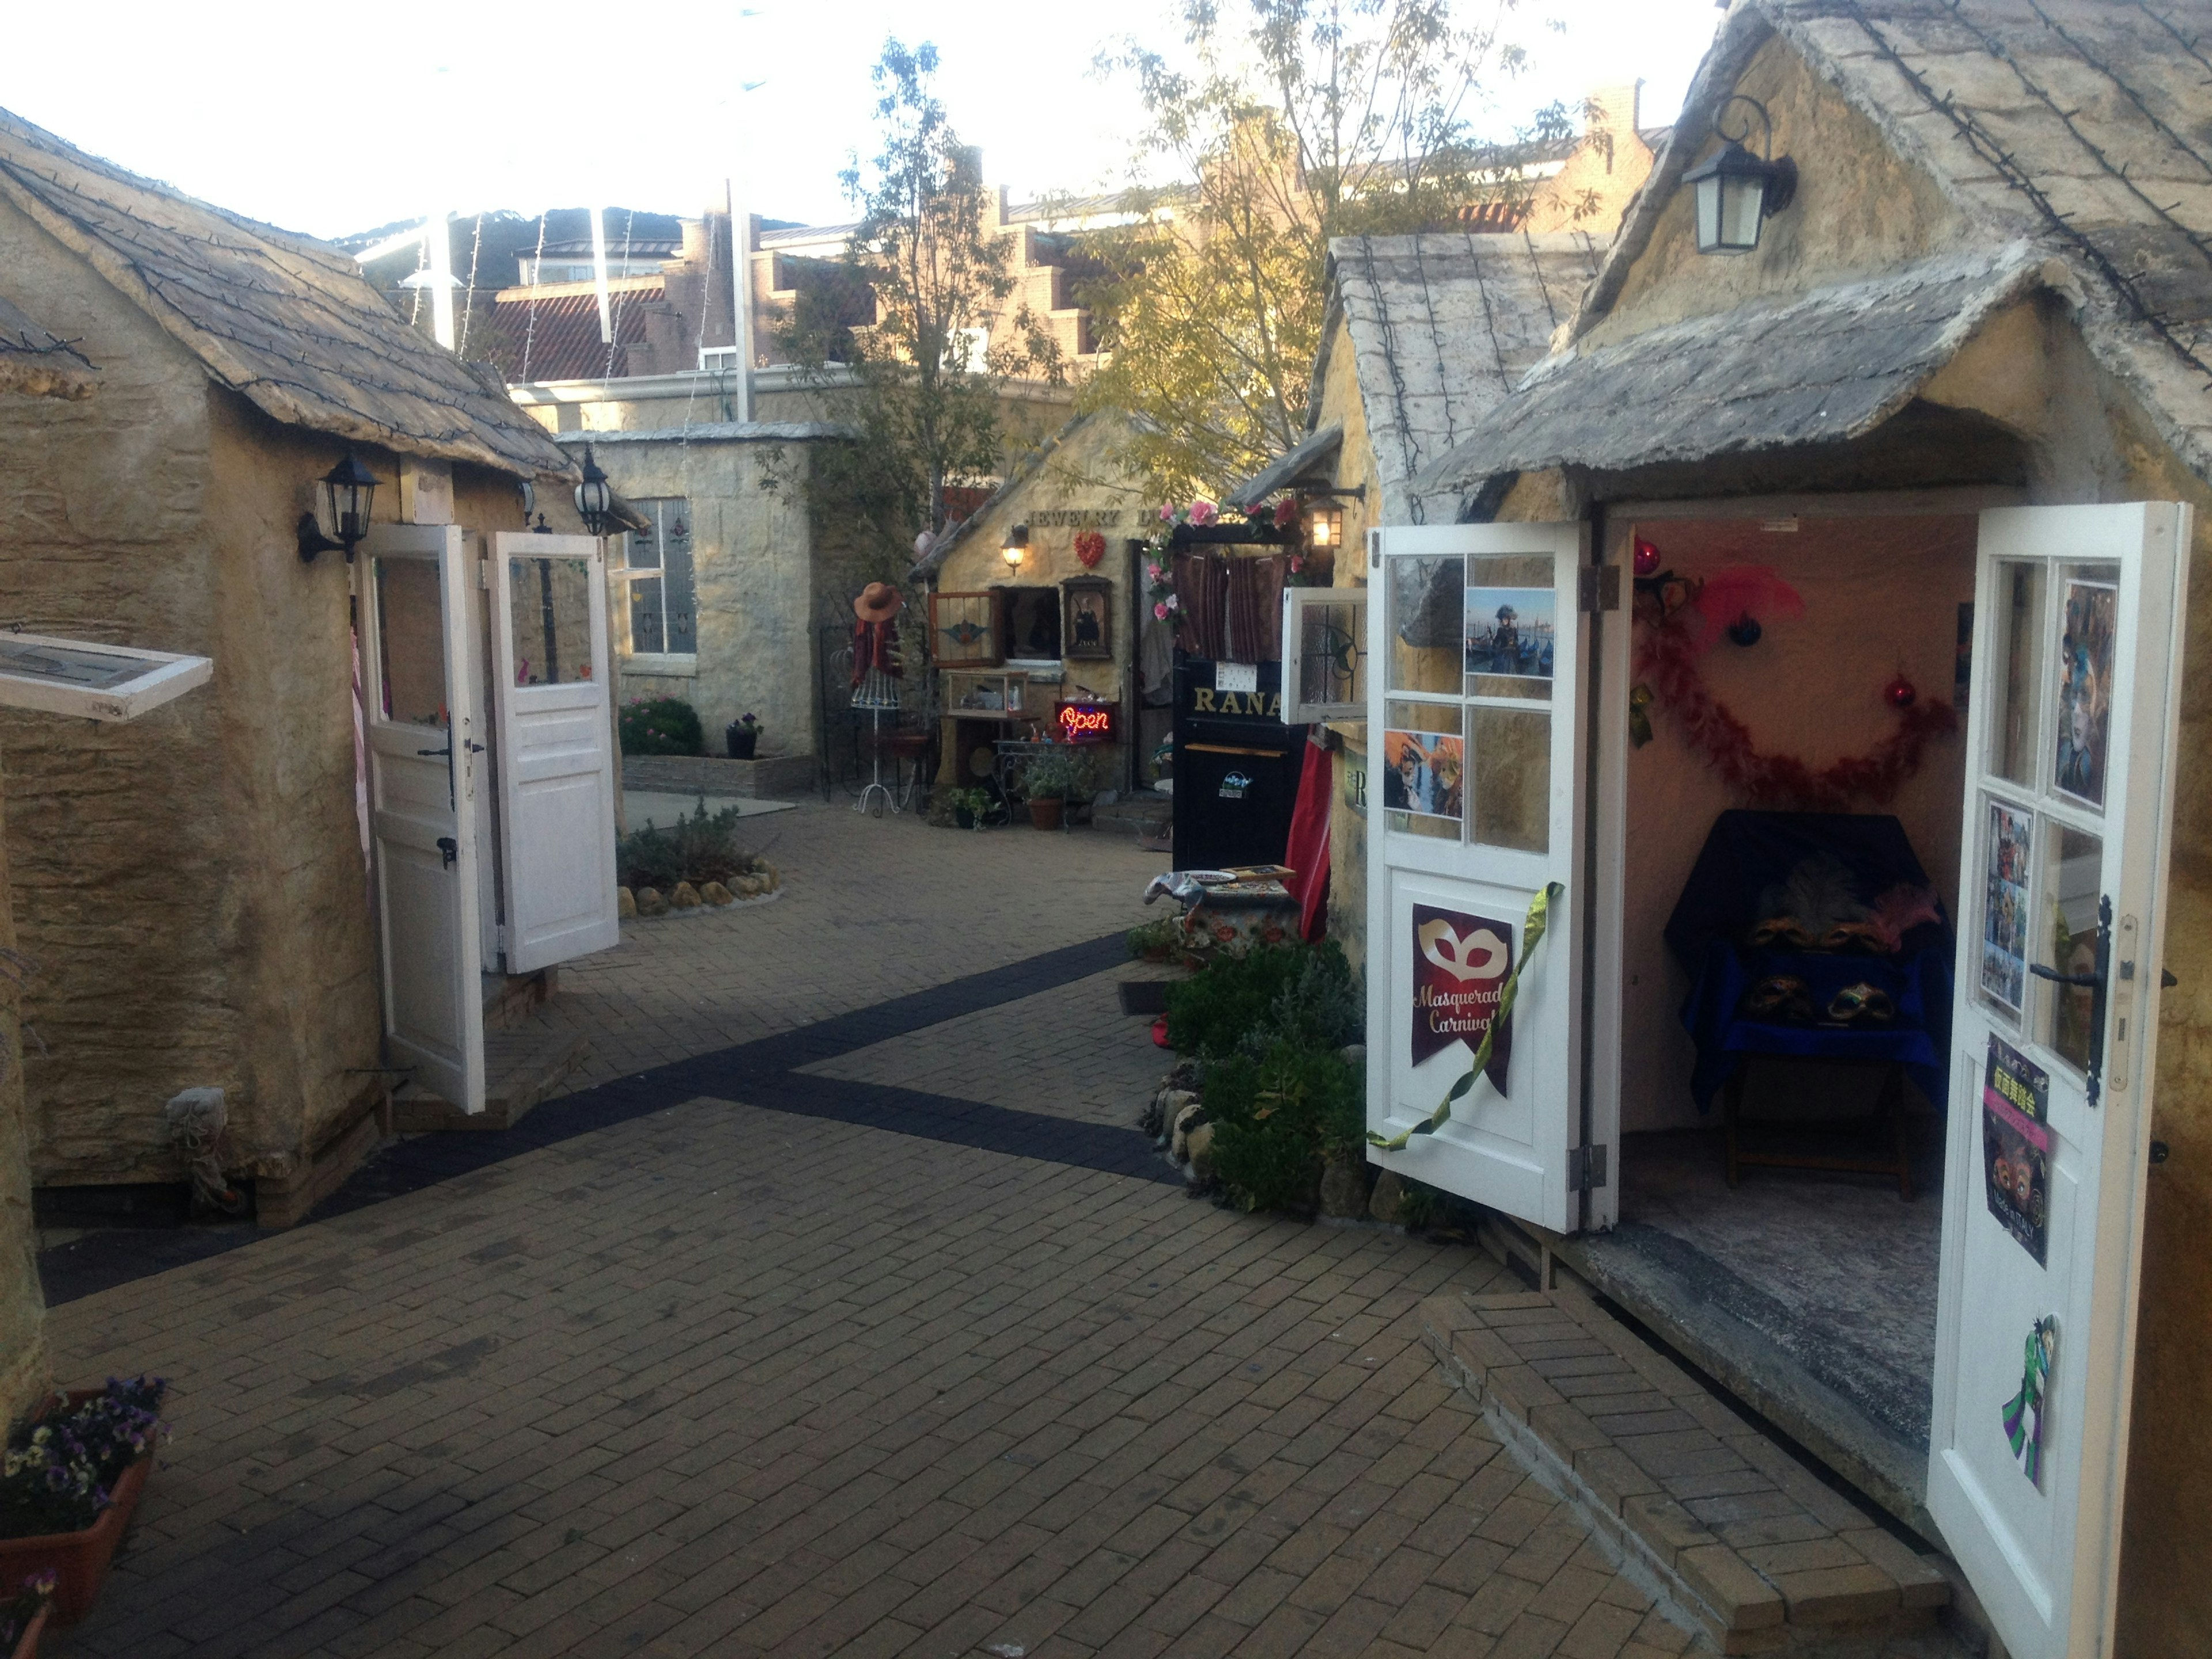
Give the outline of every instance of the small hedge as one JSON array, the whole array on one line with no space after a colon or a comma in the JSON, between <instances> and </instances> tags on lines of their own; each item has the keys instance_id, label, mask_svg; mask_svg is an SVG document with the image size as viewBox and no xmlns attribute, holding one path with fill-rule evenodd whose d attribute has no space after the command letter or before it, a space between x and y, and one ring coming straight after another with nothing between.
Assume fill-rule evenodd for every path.
<instances>
[{"instance_id":1,"label":"small hedge","mask_svg":"<svg viewBox=\"0 0 2212 1659\"><path fill-rule=\"evenodd\" d=\"M1167 997L1168 1041L1177 1052L1210 1057L1224 1055L1241 1047L1257 1054L1277 1036L1288 1036L1312 1046L1333 1048L1361 1040L1364 1017L1357 982L1340 945L1331 939L1317 946L1290 945L1256 948L1240 957L1222 956L1187 981L1170 988Z\"/></svg>"},{"instance_id":2,"label":"small hedge","mask_svg":"<svg viewBox=\"0 0 2212 1659\"><path fill-rule=\"evenodd\" d=\"M739 845L740 810L734 806L710 815L702 799L693 815L679 817L672 826L663 828L651 823L623 837L618 848L619 884L635 889L653 888L665 891L686 880L696 886L713 880L728 884L739 876L761 872L766 867L758 854Z\"/></svg>"},{"instance_id":3,"label":"small hedge","mask_svg":"<svg viewBox=\"0 0 2212 1659\"><path fill-rule=\"evenodd\" d=\"M1331 1153L1358 1148L1364 1138L1364 1071L1334 1051L1279 1037L1259 1057L1240 1053L1207 1066L1205 1077L1205 1108L1215 1128L1212 1153L1214 1171L1234 1201L1247 1211L1267 1209L1311 1210L1316 1203L1325 1158Z\"/></svg>"},{"instance_id":4,"label":"small hedge","mask_svg":"<svg viewBox=\"0 0 2212 1659\"><path fill-rule=\"evenodd\" d=\"M621 708L618 723L621 748L624 755L702 757L705 752L703 732L696 709L678 696L634 700Z\"/></svg>"}]
</instances>

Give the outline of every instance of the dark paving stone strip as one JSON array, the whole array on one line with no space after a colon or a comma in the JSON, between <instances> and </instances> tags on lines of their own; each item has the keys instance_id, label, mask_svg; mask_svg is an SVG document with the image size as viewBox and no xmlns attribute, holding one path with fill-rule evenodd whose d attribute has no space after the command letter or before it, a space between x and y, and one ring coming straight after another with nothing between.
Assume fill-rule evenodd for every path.
<instances>
[{"instance_id":1,"label":"dark paving stone strip","mask_svg":"<svg viewBox=\"0 0 2212 1659\"><path fill-rule=\"evenodd\" d=\"M795 1075L793 1070L1097 975L1128 960L1124 936L1116 933L975 973L786 1032L686 1059L547 1101L511 1130L424 1134L397 1142L375 1154L303 1224L350 1212L702 1097L858 1123L911 1135L1148 1178L1175 1180L1139 1133L905 1091ZM265 1236L250 1226L210 1225L100 1231L41 1253L39 1261L46 1303L50 1307L235 1249Z\"/></svg>"}]
</instances>

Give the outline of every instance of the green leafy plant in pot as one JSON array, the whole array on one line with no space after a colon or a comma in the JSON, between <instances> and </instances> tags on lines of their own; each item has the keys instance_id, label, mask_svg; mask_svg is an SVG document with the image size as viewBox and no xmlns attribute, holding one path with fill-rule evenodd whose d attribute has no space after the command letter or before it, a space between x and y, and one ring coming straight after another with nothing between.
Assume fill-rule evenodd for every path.
<instances>
[{"instance_id":1,"label":"green leafy plant in pot","mask_svg":"<svg viewBox=\"0 0 2212 1659\"><path fill-rule=\"evenodd\" d=\"M732 759L749 760L755 757L762 726L754 713L748 712L726 726L726 741L728 757Z\"/></svg>"},{"instance_id":2,"label":"green leafy plant in pot","mask_svg":"<svg viewBox=\"0 0 2212 1659\"><path fill-rule=\"evenodd\" d=\"M1040 829L1058 829L1061 824L1066 803L1082 803L1090 798L1092 785L1089 757L1071 746L1053 748L1031 758L1024 769L1023 786L1033 823Z\"/></svg>"},{"instance_id":3,"label":"green leafy plant in pot","mask_svg":"<svg viewBox=\"0 0 2212 1659\"><path fill-rule=\"evenodd\" d=\"M982 830L988 826L988 816L993 805L993 798L989 792L981 787L966 787L950 790L945 798L951 810L955 824L962 830Z\"/></svg>"}]
</instances>

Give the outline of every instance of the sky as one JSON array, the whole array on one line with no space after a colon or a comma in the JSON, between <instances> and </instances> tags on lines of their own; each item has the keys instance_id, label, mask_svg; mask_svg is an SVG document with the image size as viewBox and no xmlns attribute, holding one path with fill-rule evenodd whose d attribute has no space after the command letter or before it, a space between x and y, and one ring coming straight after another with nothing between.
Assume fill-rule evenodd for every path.
<instances>
[{"instance_id":1,"label":"sky","mask_svg":"<svg viewBox=\"0 0 2212 1659\"><path fill-rule=\"evenodd\" d=\"M316 235L337 236L426 213L611 204L665 212L696 213L738 172L753 211L810 223L849 218L837 177L852 150L867 151L872 95L868 72L888 33L939 46L942 94L957 131L984 150L986 175L1022 200L1048 191L1083 191L1126 183L1139 115L1127 84L1097 75L1092 60L1122 33L1170 50L1181 42L1171 0L1131 0L1108 9L1027 0L666 0L629 7L565 0L446 0L435 6L362 10L257 0L80 0L79 4L15 7L0 67L0 106L115 162L234 210ZM1510 0L1532 60L1525 75L1494 88L1476 131L1504 137L1542 105L1640 76L1646 125L1671 119L1719 16L1711 0Z\"/></svg>"}]
</instances>

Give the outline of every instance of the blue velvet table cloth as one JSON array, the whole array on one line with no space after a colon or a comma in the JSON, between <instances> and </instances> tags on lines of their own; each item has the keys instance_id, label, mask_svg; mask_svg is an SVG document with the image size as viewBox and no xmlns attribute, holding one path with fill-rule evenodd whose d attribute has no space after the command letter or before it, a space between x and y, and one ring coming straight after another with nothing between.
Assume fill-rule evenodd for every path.
<instances>
[{"instance_id":1,"label":"blue velvet table cloth","mask_svg":"<svg viewBox=\"0 0 2212 1659\"><path fill-rule=\"evenodd\" d=\"M1954 943L1948 921L1924 922L1906 933L1895 956L1754 947L1747 942L1776 889L1809 859L1833 860L1859 903L1871 907L1890 889L1931 887L1899 821L1889 815L1758 811L1736 808L1719 814L1669 920L1664 937L1693 983L1680 1015L1698 1050L1691 1087L1701 1111L1749 1053L1851 1061L1899 1063L1939 1111L1947 1094ZM1802 980L1811 995L1814 1022L1768 1021L1738 1015L1745 994L1761 980L1779 975ZM1897 1009L1892 1022L1842 1026L1819 1023L1838 991L1862 981L1886 991Z\"/></svg>"}]
</instances>

